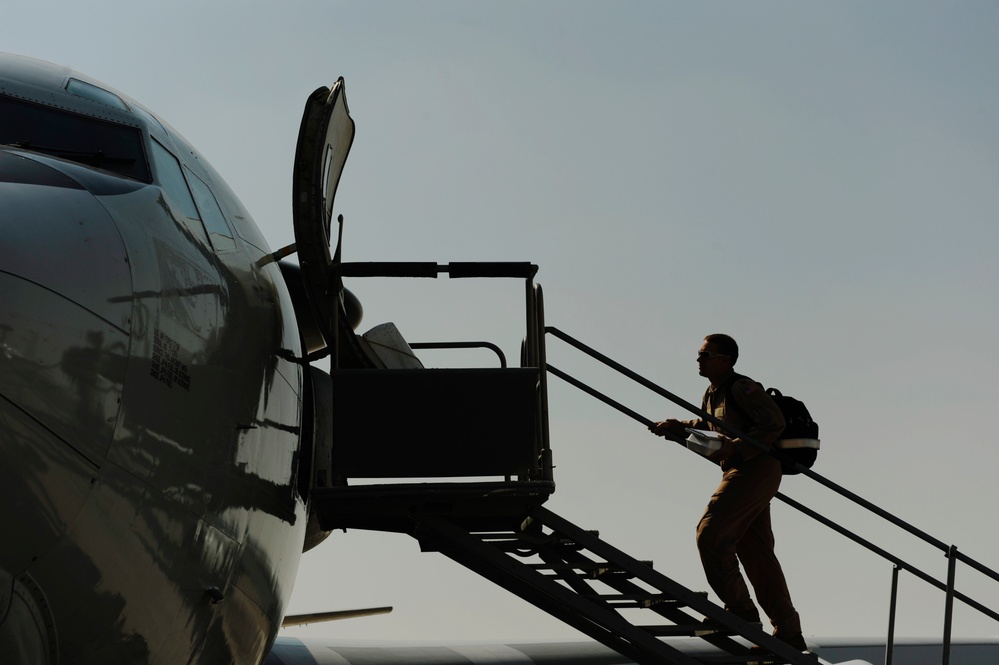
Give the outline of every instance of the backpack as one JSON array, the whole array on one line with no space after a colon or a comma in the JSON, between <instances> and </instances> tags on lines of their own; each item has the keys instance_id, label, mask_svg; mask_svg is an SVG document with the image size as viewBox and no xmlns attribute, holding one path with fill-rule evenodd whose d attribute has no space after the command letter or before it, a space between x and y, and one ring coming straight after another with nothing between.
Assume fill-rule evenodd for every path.
<instances>
[{"instance_id":1,"label":"backpack","mask_svg":"<svg viewBox=\"0 0 999 665\"><path fill-rule=\"evenodd\" d=\"M776 404L785 419L786 426L775 446L781 453L778 457L781 462L783 475L794 475L800 473L799 465L807 469L812 467L817 457L819 446L818 424L812 419L808 410L804 403L790 396L783 395L777 388L770 388L765 391ZM726 405L730 404L745 417L751 419L742 407L732 396L733 381L729 386L726 398Z\"/></svg>"}]
</instances>

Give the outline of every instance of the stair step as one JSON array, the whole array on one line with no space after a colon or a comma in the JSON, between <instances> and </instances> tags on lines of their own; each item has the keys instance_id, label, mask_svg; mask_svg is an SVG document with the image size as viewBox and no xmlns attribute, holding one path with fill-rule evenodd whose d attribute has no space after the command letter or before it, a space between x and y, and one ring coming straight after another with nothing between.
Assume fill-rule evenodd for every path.
<instances>
[{"instance_id":1,"label":"stair step","mask_svg":"<svg viewBox=\"0 0 999 665\"><path fill-rule=\"evenodd\" d=\"M556 546L578 551L587 549L569 537L555 533L546 534L539 532L525 531L520 533L500 532L490 532L474 533L473 535L483 541L503 551L511 551L531 549L539 549ZM585 532L596 538L599 538L599 531L594 530Z\"/></svg>"},{"instance_id":2,"label":"stair step","mask_svg":"<svg viewBox=\"0 0 999 665\"><path fill-rule=\"evenodd\" d=\"M730 636L739 634L736 631L720 625L716 626L706 625L698 621L698 623L656 625L652 625L640 626L641 629L653 635L666 637L673 636L705 637L714 636Z\"/></svg>"},{"instance_id":3,"label":"stair step","mask_svg":"<svg viewBox=\"0 0 999 665\"><path fill-rule=\"evenodd\" d=\"M693 637L698 633L703 631L703 627L699 624L679 624L677 625L656 625L638 626L644 631L654 636L661 637L678 637L682 636Z\"/></svg>"},{"instance_id":4,"label":"stair step","mask_svg":"<svg viewBox=\"0 0 999 665\"><path fill-rule=\"evenodd\" d=\"M736 665L740 664L749 665L786 665L788 660L774 654L766 653L747 653L745 654L723 654L703 656L699 656L698 660L706 665ZM802 656L811 657L817 665L819 662L818 657L810 653L803 653Z\"/></svg>"},{"instance_id":5,"label":"stair step","mask_svg":"<svg viewBox=\"0 0 999 665\"><path fill-rule=\"evenodd\" d=\"M554 535L513 535L507 533L503 534L473 534L484 542L505 551L510 550L539 549L557 545L578 551L584 548L572 540Z\"/></svg>"},{"instance_id":6,"label":"stair step","mask_svg":"<svg viewBox=\"0 0 999 665\"><path fill-rule=\"evenodd\" d=\"M661 604L668 604L675 605L679 607L686 607L687 605L678 599L663 595L655 595L651 596L645 595L646 603L642 606L646 608ZM692 592L693 595L698 596L704 599L708 598L708 592L700 591Z\"/></svg>"},{"instance_id":7,"label":"stair step","mask_svg":"<svg viewBox=\"0 0 999 665\"><path fill-rule=\"evenodd\" d=\"M572 576L584 576L590 579L598 579L612 577L630 579L635 576L615 564L608 562L599 562L595 561L586 563L547 563L527 564L535 571L551 571L556 573L555 577L564 578ZM653 561L642 561L643 565L653 568Z\"/></svg>"},{"instance_id":8,"label":"stair step","mask_svg":"<svg viewBox=\"0 0 999 665\"><path fill-rule=\"evenodd\" d=\"M580 594L580 596L602 601L616 608L649 608L654 606L665 605L683 606L676 598L662 594L647 593L627 594L615 594L594 593L590 594Z\"/></svg>"}]
</instances>

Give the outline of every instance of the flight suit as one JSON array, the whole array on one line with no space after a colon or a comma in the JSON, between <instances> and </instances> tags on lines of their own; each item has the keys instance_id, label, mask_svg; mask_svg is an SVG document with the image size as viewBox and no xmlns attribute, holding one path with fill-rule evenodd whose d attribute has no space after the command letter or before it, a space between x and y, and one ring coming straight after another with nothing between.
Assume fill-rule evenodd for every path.
<instances>
[{"instance_id":1,"label":"flight suit","mask_svg":"<svg viewBox=\"0 0 999 665\"><path fill-rule=\"evenodd\" d=\"M778 491L782 475L780 461L740 438L734 438L735 453L722 463L723 479L711 498L697 528L697 544L708 583L729 610L744 620L755 622L760 618L739 568L741 561L763 611L769 616L776 636L800 637L801 629L799 616L792 603L783 572L774 551L775 542L771 526L770 502ZM702 400L702 409L727 425L769 447L777 440L785 425L784 419L777 406L758 383L734 373L718 386L709 387ZM719 429L706 421L696 420L684 423L696 429ZM736 400L739 406L726 408L728 398Z\"/></svg>"}]
</instances>

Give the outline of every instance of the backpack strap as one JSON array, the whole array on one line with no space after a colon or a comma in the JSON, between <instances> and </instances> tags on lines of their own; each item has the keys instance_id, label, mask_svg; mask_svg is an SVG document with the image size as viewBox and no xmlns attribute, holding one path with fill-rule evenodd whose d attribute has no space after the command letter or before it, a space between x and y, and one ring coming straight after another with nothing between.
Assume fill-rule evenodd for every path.
<instances>
[{"instance_id":1,"label":"backpack strap","mask_svg":"<svg viewBox=\"0 0 999 665\"><path fill-rule=\"evenodd\" d=\"M728 385L725 398L726 410L731 406L744 418L752 422L753 420L751 415L746 410L734 397L733 389L736 382L744 379L753 380L746 376L736 374L732 381Z\"/></svg>"}]
</instances>

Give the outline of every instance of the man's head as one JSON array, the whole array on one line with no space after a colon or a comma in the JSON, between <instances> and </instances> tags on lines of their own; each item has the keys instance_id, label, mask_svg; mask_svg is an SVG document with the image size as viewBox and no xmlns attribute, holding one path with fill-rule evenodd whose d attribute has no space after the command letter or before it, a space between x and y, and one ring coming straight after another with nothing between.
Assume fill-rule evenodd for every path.
<instances>
[{"instance_id":1,"label":"man's head","mask_svg":"<svg viewBox=\"0 0 999 665\"><path fill-rule=\"evenodd\" d=\"M706 337L698 353L697 360L700 374L713 383L717 382L729 374L737 361L739 352L737 342L731 337L724 334L711 334Z\"/></svg>"}]
</instances>

